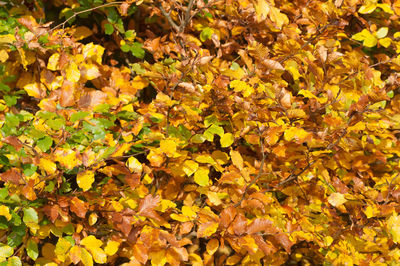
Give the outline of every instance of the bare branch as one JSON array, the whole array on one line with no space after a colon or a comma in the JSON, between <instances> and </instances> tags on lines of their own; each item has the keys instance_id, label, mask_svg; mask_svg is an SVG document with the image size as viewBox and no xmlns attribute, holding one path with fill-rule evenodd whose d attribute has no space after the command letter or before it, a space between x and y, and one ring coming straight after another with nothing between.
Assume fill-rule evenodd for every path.
<instances>
[{"instance_id":1,"label":"bare branch","mask_svg":"<svg viewBox=\"0 0 400 266\"><path fill-rule=\"evenodd\" d=\"M162 13L165 17L170 25L175 31L179 33L180 32L180 28L173 20L170 15L170 12L166 12L164 8L163 9L161 2L158 6Z\"/></svg>"}]
</instances>

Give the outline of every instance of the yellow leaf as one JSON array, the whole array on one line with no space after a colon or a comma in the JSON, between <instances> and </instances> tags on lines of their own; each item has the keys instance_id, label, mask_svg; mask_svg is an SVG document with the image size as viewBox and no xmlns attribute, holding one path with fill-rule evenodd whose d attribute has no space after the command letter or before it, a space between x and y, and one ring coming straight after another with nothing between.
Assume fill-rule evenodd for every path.
<instances>
[{"instance_id":1,"label":"yellow leaf","mask_svg":"<svg viewBox=\"0 0 400 266\"><path fill-rule=\"evenodd\" d=\"M388 27L381 27L376 33L376 37L380 39L386 37L386 36L388 32Z\"/></svg>"},{"instance_id":2,"label":"yellow leaf","mask_svg":"<svg viewBox=\"0 0 400 266\"><path fill-rule=\"evenodd\" d=\"M7 221L11 220L12 217L9 211L9 208L8 207L4 205L0 205L0 216L2 216L6 217Z\"/></svg>"},{"instance_id":3,"label":"yellow leaf","mask_svg":"<svg viewBox=\"0 0 400 266\"><path fill-rule=\"evenodd\" d=\"M111 256L113 255L118 251L120 244L119 242L111 240L110 239L107 243L107 244L104 250L107 255Z\"/></svg>"},{"instance_id":4,"label":"yellow leaf","mask_svg":"<svg viewBox=\"0 0 400 266\"><path fill-rule=\"evenodd\" d=\"M80 78L81 75L77 65L74 61L70 61L70 62L66 69L66 77L69 81L74 82L78 82Z\"/></svg>"},{"instance_id":5,"label":"yellow leaf","mask_svg":"<svg viewBox=\"0 0 400 266\"><path fill-rule=\"evenodd\" d=\"M269 7L269 3L267 1L263 0L258 0L256 4L254 6L256 14L257 22L259 22L264 21L267 17L269 13L270 9Z\"/></svg>"},{"instance_id":6,"label":"yellow leaf","mask_svg":"<svg viewBox=\"0 0 400 266\"><path fill-rule=\"evenodd\" d=\"M68 169L72 169L76 166L82 163L82 162L75 151L70 149L62 149L60 148L55 151L55 160L59 162L62 166L67 168Z\"/></svg>"},{"instance_id":7,"label":"yellow leaf","mask_svg":"<svg viewBox=\"0 0 400 266\"><path fill-rule=\"evenodd\" d=\"M38 82L34 82L34 83L27 84L23 87L25 91L26 91L29 96L37 98L42 98L42 91Z\"/></svg>"},{"instance_id":8,"label":"yellow leaf","mask_svg":"<svg viewBox=\"0 0 400 266\"><path fill-rule=\"evenodd\" d=\"M242 259L241 256L240 256L236 254L231 256L226 260L226 265L235 265L239 264L239 263L241 260Z\"/></svg>"},{"instance_id":9,"label":"yellow leaf","mask_svg":"<svg viewBox=\"0 0 400 266\"><path fill-rule=\"evenodd\" d=\"M93 266L93 260L92 256L85 248L81 248L81 260L84 266Z\"/></svg>"},{"instance_id":10,"label":"yellow leaf","mask_svg":"<svg viewBox=\"0 0 400 266\"><path fill-rule=\"evenodd\" d=\"M389 38L387 37L379 40L379 44L386 48L389 47L392 42L393 41Z\"/></svg>"},{"instance_id":11,"label":"yellow leaf","mask_svg":"<svg viewBox=\"0 0 400 266\"><path fill-rule=\"evenodd\" d=\"M60 54L58 53L56 53L51 55L48 61L47 69L54 71L59 70L60 70L59 65Z\"/></svg>"},{"instance_id":12,"label":"yellow leaf","mask_svg":"<svg viewBox=\"0 0 400 266\"><path fill-rule=\"evenodd\" d=\"M229 158L228 154L219 150L217 150L213 152L211 156L218 164L223 165L228 163L229 162Z\"/></svg>"},{"instance_id":13,"label":"yellow leaf","mask_svg":"<svg viewBox=\"0 0 400 266\"><path fill-rule=\"evenodd\" d=\"M380 211L378 209L375 205L368 205L365 210L364 212L368 219L374 217L378 214L379 214Z\"/></svg>"},{"instance_id":14,"label":"yellow leaf","mask_svg":"<svg viewBox=\"0 0 400 266\"><path fill-rule=\"evenodd\" d=\"M160 249L156 251L150 253L151 263L152 266L162 266L166 264L167 262L166 250L164 249Z\"/></svg>"},{"instance_id":15,"label":"yellow leaf","mask_svg":"<svg viewBox=\"0 0 400 266\"><path fill-rule=\"evenodd\" d=\"M73 37L74 35L76 41L78 41L88 37L92 35L93 33L89 28L84 26L81 26L76 28L74 34L73 32Z\"/></svg>"},{"instance_id":16,"label":"yellow leaf","mask_svg":"<svg viewBox=\"0 0 400 266\"><path fill-rule=\"evenodd\" d=\"M92 226L97 222L98 217L96 213L91 213L88 219L89 225Z\"/></svg>"},{"instance_id":17,"label":"yellow leaf","mask_svg":"<svg viewBox=\"0 0 400 266\"><path fill-rule=\"evenodd\" d=\"M385 12L389 14L394 14L393 10L391 8L390 4L385 3L381 3L376 5L378 6L376 7L380 8Z\"/></svg>"},{"instance_id":18,"label":"yellow leaf","mask_svg":"<svg viewBox=\"0 0 400 266\"><path fill-rule=\"evenodd\" d=\"M288 17L284 14L279 11L281 10L275 7L271 6L269 15L270 19L274 22L278 29L282 29L282 26L288 24L289 22L289 21Z\"/></svg>"},{"instance_id":19,"label":"yellow leaf","mask_svg":"<svg viewBox=\"0 0 400 266\"><path fill-rule=\"evenodd\" d=\"M244 169L243 168L243 159L241 155L238 151L231 150L230 153L231 158L233 165L237 167L240 170Z\"/></svg>"},{"instance_id":20,"label":"yellow leaf","mask_svg":"<svg viewBox=\"0 0 400 266\"><path fill-rule=\"evenodd\" d=\"M391 232L393 242L398 243L400 242L400 216L396 214L398 213L393 213L391 217L388 219L387 224L387 229L388 227L390 234Z\"/></svg>"},{"instance_id":21,"label":"yellow leaf","mask_svg":"<svg viewBox=\"0 0 400 266\"><path fill-rule=\"evenodd\" d=\"M146 158L149 160L151 165L156 167L160 167L165 160L165 157L161 154L158 153L154 150L150 150L150 151Z\"/></svg>"},{"instance_id":22,"label":"yellow leaf","mask_svg":"<svg viewBox=\"0 0 400 266\"><path fill-rule=\"evenodd\" d=\"M47 174L54 174L57 169L57 167L55 163L47 159L43 158L41 158L39 162L39 167L44 170Z\"/></svg>"},{"instance_id":23,"label":"yellow leaf","mask_svg":"<svg viewBox=\"0 0 400 266\"><path fill-rule=\"evenodd\" d=\"M17 40L15 39L14 35L10 34L5 34L7 35L0 35L0 45L7 44L11 44Z\"/></svg>"},{"instance_id":24,"label":"yellow leaf","mask_svg":"<svg viewBox=\"0 0 400 266\"><path fill-rule=\"evenodd\" d=\"M159 206L155 209L162 212L164 212L168 209L171 208L175 208L176 206L176 204L172 201L164 199L162 199Z\"/></svg>"},{"instance_id":25,"label":"yellow leaf","mask_svg":"<svg viewBox=\"0 0 400 266\"><path fill-rule=\"evenodd\" d=\"M219 223L215 222L206 222L200 224L197 233L197 237L199 238L208 237L215 233L217 230L219 226Z\"/></svg>"},{"instance_id":26,"label":"yellow leaf","mask_svg":"<svg viewBox=\"0 0 400 266\"><path fill-rule=\"evenodd\" d=\"M4 50L0 50L0 62L2 63L6 62L9 57L8 53L6 53L8 52Z\"/></svg>"},{"instance_id":27,"label":"yellow leaf","mask_svg":"<svg viewBox=\"0 0 400 266\"><path fill-rule=\"evenodd\" d=\"M96 263L100 263L102 264L107 262L107 255L104 251L104 250L98 247L87 247L92 255L93 258Z\"/></svg>"},{"instance_id":28,"label":"yellow leaf","mask_svg":"<svg viewBox=\"0 0 400 266\"><path fill-rule=\"evenodd\" d=\"M210 255L212 255L217 251L219 247L219 243L218 239L212 238L214 239L209 240L206 246L207 253Z\"/></svg>"},{"instance_id":29,"label":"yellow leaf","mask_svg":"<svg viewBox=\"0 0 400 266\"><path fill-rule=\"evenodd\" d=\"M111 203L113 207L115 210L115 211L119 212L123 210L124 208L124 207L120 202L116 201L111 201Z\"/></svg>"},{"instance_id":30,"label":"yellow leaf","mask_svg":"<svg viewBox=\"0 0 400 266\"><path fill-rule=\"evenodd\" d=\"M14 249L11 247L7 245L1 244L0 249L0 259L2 259L12 256L14 252Z\"/></svg>"},{"instance_id":31,"label":"yellow leaf","mask_svg":"<svg viewBox=\"0 0 400 266\"><path fill-rule=\"evenodd\" d=\"M129 168L131 172L136 173L140 175L142 172L143 168L141 163L133 156L129 157L126 163L127 167Z\"/></svg>"},{"instance_id":32,"label":"yellow leaf","mask_svg":"<svg viewBox=\"0 0 400 266\"><path fill-rule=\"evenodd\" d=\"M213 158L209 155L199 155L195 157L195 160L200 163L208 163L212 165L214 165L216 163Z\"/></svg>"},{"instance_id":33,"label":"yellow leaf","mask_svg":"<svg viewBox=\"0 0 400 266\"><path fill-rule=\"evenodd\" d=\"M80 188L84 191L86 191L90 189L95 179L94 176L94 172L89 170L87 171L78 173L77 178L77 183Z\"/></svg>"},{"instance_id":34,"label":"yellow leaf","mask_svg":"<svg viewBox=\"0 0 400 266\"><path fill-rule=\"evenodd\" d=\"M172 157L176 152L176 146L177 148L176 142L170 139L165 139L167 140L161 140L160 144L160 148L162 152L166 154L168 157Z\"/></svg>"},{"instance_id":35,"label":"yellow leaf","mask_svg":"<svg viewBox=\"0 0 400 266\"><path fill-rule=\"evenodd\" d=\"M309 136L310 133L301 128L293 127L289 127L291 128L286 129L284 133L284 138L286 141L290 141L294 139L301 142L302 141Z\"/></svg>"},{"instance_id":36,"label":"yellow leaf","mask_svg":"<svg viewBox=\"0 0 400 266\"><path fill-rule=\"evenodd\" d=\"M301 89L298 93L298 95L302 95L306 98L311 98L318 99L318 97L317 97L311 92L307 90Z\"/></svg>"},{"instance_id":37,"label":"yellow leaf","mask_svg":"<svg viewBox=\"0 0 400 266\"><path fill-rule=\"evenodd\" d=\"M187 176L191 176L192 174L196 172L199 166L198 163L195 162L191 160L186 160L183 164L182 170L184 171Z\"/></svg>"},{"instance_id":38,"label":"yellow leaf","mask_svg":"<svg viewBox=\"0 0 400 266\"><path fill-rule=\"evenodd\" d=\"M100 248L102 246L103 242L95 237L96 236L90 235L81 240L80 244L84 246L89 249L90 248Z\"/></svg>"},{"instance_id":39,"label":"yellow leaf","mask_svg":"<svg viewBox=\"0 0 400 266\"><path fill-rule=\"evenodd\" d=\"M340 193L333 193L328 197L328 201L332 206L337 207L345 203L348 200L346 200L344 195Z\"/></svg>"},{"instance_id":40,"label":"yellow leaf","mask_svg":"<svg viewBox=\"0 0 400 266\"><path fill-rule=\"evenodd\" d=\"M69 252L69 256L72 262L75 264L79 263L81 260L81 248L78 246L76 245L72 247Z\"/></svg>"},{"instance_id":41,"label":"yellow leaf","mask_svg":"<svg viewBox=\"0 0 400 266\"><path fill-rule=\"evenodd\" d=\"M132 87L136 89L136 90L140 90L148 86L149 84L150 83L141 76L136 76L131 83Z\"/></svg>"},{"instance_id":42,"label":"yellow leaf","mask_svg":"<svg viewBox=\"0 0 400 266\"><path fill-rule=\"evenodd\" d=\"M198 185L203 186L208 186L209 184L209 178L208 173L209 175L209 169L204 167L200 167L195 173L194 176L194 180Z\"/></svg>"},{"instance_id":43,"label":"yellow leaf","mask_svg":"<svg viewBox=\"0 0 400 266\"><path fill-rule=\"evenodd\" d=\"M180 222L186 222L191 221L191 219L183 215L179 214L178 214L173 213L169 216L173 219Z\"/></svg>"},{"instance_id":44,"label":"yellow leaf","mask_svg":"<svg viewBox=\"0 0 400 266\"><path fill-rule=\"evenodd\" d=\"M222 202L220 198L219 197L217 192L209 191L207 191L207 196L209 200L213 205L218 206L222 204Z\"/></svg>"},{"instance_id":45,"label":"yellow leaf","mask_svg":"<svg viewBox=\"0 0 400 266\"><path fill-rule=\"evenodd\" d=\"M84 58L89 59L89 58L93 60L99 64L101 64L102 60L102 56L104 52L105 49L101 46L99 45L95 45L92 43L90 43L85 45L82 52L84 57Z\"/></svg>"},{"instance_id":46,"label":"yellow leaf","mask_svg":"<svg viewBox=\"0 0 400 266\"><path fill-rule=\"evenodd\" d=\"M362 14L369 14L373 12L376 8L377 6L376 2L367 2L367 4L363 5L359 8L358 12Z\"/></svg>"},{"instance_id":47,"label":"yellow leaf","mask_svg":"<svg viewBox=\"0 0 400 266\"><path fill-rule=\"evenodd\" d=\"M226 148L224 147L228 147L232 145L234 141L234 137L232 133L225 133L220 140L221 146L221 147Z\"/></svg>"},{"instance_id":48,"label":"yellow leaf","mask_svg":"<svg viewBox=\"0 0 400 266\"><path fill-rule=\"evenodd\" d=\"M81 69L81 73L82 77L88 80L92 80L100 76L101 74L98 68L95 64L83 64L82 68Z\"/></svg>"},{"instance_id":49,"label":"yellow leaf","mask_svg":"<svg viewBox=\"0 0 400 266\"><path fill-rule=\"evenodd\" d=\"M54 251L57 256L61 256L67 253L69 250L71 246L71 243L67 240L64 238L61 237L59 238Z\"/></svg>"},{"instance_id":50,"label":"yellow leaf","mask_svg":"<svg viewBox=\"0 0 400 266\"><path fill-rule=\"evenodd\" d=\"M182 213L183 215L192 219L195 219L197 216L197 212L199 208L198 207L194 205L195 206L182 206Z\"/></svg>"}]
</instances>

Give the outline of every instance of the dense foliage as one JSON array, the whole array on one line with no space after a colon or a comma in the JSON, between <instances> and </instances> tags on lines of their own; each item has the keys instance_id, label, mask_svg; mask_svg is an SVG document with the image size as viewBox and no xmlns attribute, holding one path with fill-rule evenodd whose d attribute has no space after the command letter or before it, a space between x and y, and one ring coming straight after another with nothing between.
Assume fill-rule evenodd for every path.
<instances>
[{"instance_id":1,"label":"dense foliage","mask_svg":"<svg viewBox=\"0 0 400 266\"><path fill-rule=\"evenodd\" d=\"M400 177L400 89L400 56L400 0L242 0L238 1L226 0L128 0L117 2L101 0L0 1L0 265L57 265L106 263L110 265L184 265L292 265L301 264L348 265L396 265L400 259Z\"/></svg>"}]
</instances>

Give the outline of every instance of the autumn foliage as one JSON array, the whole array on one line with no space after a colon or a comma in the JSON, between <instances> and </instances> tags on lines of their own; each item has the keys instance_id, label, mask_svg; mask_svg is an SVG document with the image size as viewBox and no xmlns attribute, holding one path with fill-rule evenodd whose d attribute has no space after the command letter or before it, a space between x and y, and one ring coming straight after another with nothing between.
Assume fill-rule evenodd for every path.
<instances>
[{"instance_id":1,"label":"autumn foliage","mask_svg":"<svg viewBox=\"0 0 400 266\"><path fill-rule=\"evenodd\" d=\"M0 265L160 265L356 265L396 265L400 259L400 89L400 22L400 1L396 0L185 0L129 0L114 2L103 0L82 0L26 1L10 0L0 4Z\"/></svg>"}]
</instances>

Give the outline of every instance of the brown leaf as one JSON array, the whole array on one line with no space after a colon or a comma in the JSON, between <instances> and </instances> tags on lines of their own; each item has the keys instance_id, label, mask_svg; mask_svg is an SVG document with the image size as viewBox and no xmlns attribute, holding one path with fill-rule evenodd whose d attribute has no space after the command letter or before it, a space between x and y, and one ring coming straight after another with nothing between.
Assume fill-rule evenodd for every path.
<instances>
[{"instance_id":1,"label":"brown leaf","mask_svg":"<svg viewBox=\"0 0 400 266\"><path fill-rule=\"evenodd\" d=\"M239 213L236 217L232 224L232 226L233 230L236 235L242 235L246 232L247 224L247 220L244 216L243 214Z\"/></svg>"},{"instance_id":2,"label":"brown leaf","mask_svg":"<svg viewBox=\"0 0 400 266\"><path fill-rule=\"evenodd\" d=\"M158 195L155 197L154 197L150 194L145 197L145 198L141 200L138 211L139 216L140 215L145 216L149 214L149 212L154 211L154 207L155 209L158 205L160 200L160 196Z\"/></svg>"},{"instance_id":3,"label":"brown leaf","mask_svg":"<svg viewBox=\"0 0 400 266\"><path fill-rule=\"evenodd\" d=\"M26 198L31 201L36 200L37 198L36 194L33 188L34 186L35 180L31 179L32 180L29 180L27 184L22 188L22 193L24 196Z\"/></svg>"},{"instance_id":4,"label":"brown leaf","mask_svg":"<svg viewBox=\"0 0 400 266\"><path fill-rule=\"evenodd\" d=\"M21 183L21 179L22 177L20 173L17 169L18 168L11 168L5 172L0 174L1 180L5 182L9 182L17 185Z\"/></svg>"},{"instance_id":5,"label":"brown leaf","mask_svg":"<svg viewBox=\"0 0 400 266\"><path fill-rule=\"evenodd\" d=\"M125 2L123 2L120 6L120 12L122 16L127 16L127 11L130 5L129 3Z\"/></svg>"},{"instance_id":6,"label":"brown leaf","mask_svg":"<svg viewBox=\"0 0 400 266\"><path fill-rule=\"evenodd\" d=\"M139 205L138 212L138 214L146 217L154 219L158 221L162 221L162 218L155 212L154 207L155 209L158 205L160 200L160 196L158 195L155 197L154 197L150 194L143 199L141 201Z\"/></svg>"},{"instance_id":7,"label":"brown leaf","mask_svg":"<svg viewBox=\"0 0 400 266\"><path fill-rule=\"evenodd\" d=\"M266 243L261 235L255 234L253 237L255 241L259 248L263 251L265 255L269 255L275 253L277 250L272 244L268 243Z\"/></svg>"},{"instance_id":8,"label":"brown leaf","mask_svg":"<svg viewBox=\"0 0 400 266\"><path fill-rule=\"evenodd\" d=\"M145 265L148 259L148 248L144 245L140 243L136 243L132 248L134 257L141 263Z\"/></svg>"},{"instance_id":9,"label":"brown leaf","mask_svg":"<svg viewBox=\"0 0 400 266\"><path fill-rule=\"evenodd\" d=\"M182 235L190 233L194 225L193 222L192 222L188 221L190 222L185 222L180 224L180 229L179 233Z\"/></svg>"},{"instance_id":10,"label":"brown leaf","mask_svg":"<svg viewBox=\"0 0 400 266\"><path fill-rule=\"evenodd\" d=\"M277 61L269 59L264 59L262 62L267 68L275 70L285 70L285 68Z\"/></svg>"},{"instance_id":11,"label":"brown leaf","mask_svg":"<svg viewBox=\"0 0 400 266\"><path fill-rule=\"evenodd\" d=\"M284 247L285 251L289 254L291 253L291 247L292 247L294 243L290 241L289 237L284 233L280 233L275 235L274 234L274 238Z\"/></svg>"},{"instance_id":12,"label":"brown leaf","mask_svg":"<svg viewBox=\"0 0 400 266\"><path fill-rule=\"evenodd\" d=\"M51 222L54 223L57 218L58 218L59 214L59 206L57 205L45 205L43 208L44 213L49 217Z\"/></svg>"},{"instance_id":13,"label":"brown leaf","mask_svg":"<svg viewBox=\"0 0 400 266\"><path fill-rule=\"evenodd\" d=\"M77 197L73 197L70 204L70 210L75 213L78 217L83 218L85 218L87 210L87 203L86 203L78 198Z\"/></svg>"},{"instance_id":14,"label":"brown leaf","mask_svg":"<svg viewBox=\"0 0 400 266\"><path fill-rule=\"evenodd\" d=\"M60 96L60 104L62 107L66 107L73 106L75 103L74 92L75 94L75 84L72 82L66 79L65 79L62 86Z\"/></svg>"},{"instance_id":15,"label":"brown leaf","mask_svg":"<svg viewBox=\"0 0 400 266\"><path fill-rule=\"evenodd\" d=\"M12 146L18 151L23 147L23 145L21 141L15 136L9 136L7 137L3 140L3 141Z\"/></svg>"},{"instance_id":16,"label":"brown leaf","mask_svg":"<svg viewBox=\"0 0 400 266\"><path fill-rule=\"evenodd\" d=\"M256 218L251 224L247 226L247 233L250 234L254 234L263 231L268 234L274 234L278 232L278 231L273 222L270 220L263 218Z\"/></svg>"},{"instance_id":17,"label":"brown leaf","mask_svg":"<svg viewBox=\"0 0 400 266\"><path fill-rule=\"evenodd\" d=\"M133 189L135 189L140 183L140 175L138 174L132 174L130 173L126 175L125 178L126 183Z\"/></svg>"},{"instance_id":18,"label":"brown leaf","mask_svg":"<svg viewBox=\"0 0 400 266\"><path fill-rule=\"evenodd\" d=\"M286 108L290 108L292 104L291 103L291 93L285 89L282 89L281 94L282 95L280 99L280 102L282 106Z\"/></svg>"},{"instance_id":19,"label":"brown leaf","mask_svg":"<svg viewBox=\"0 0 400 266\"><path fill-rule=\"evenodd\" d=\"M237 213L237 209L232 206L229 207L222 210L220 217L220 225L225 228L228 228L229 226L235 218L235 217Z\"/></svg>"}]
</instances>

